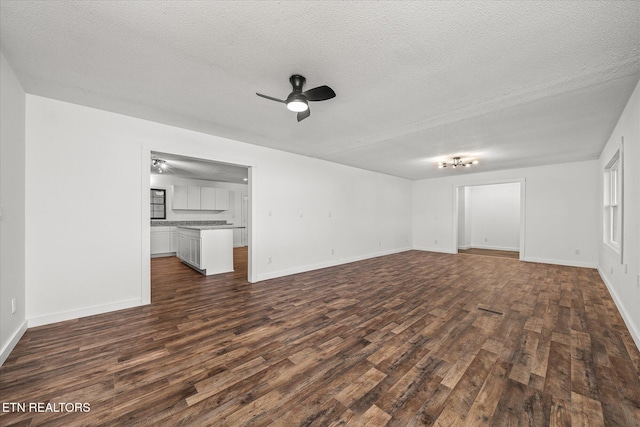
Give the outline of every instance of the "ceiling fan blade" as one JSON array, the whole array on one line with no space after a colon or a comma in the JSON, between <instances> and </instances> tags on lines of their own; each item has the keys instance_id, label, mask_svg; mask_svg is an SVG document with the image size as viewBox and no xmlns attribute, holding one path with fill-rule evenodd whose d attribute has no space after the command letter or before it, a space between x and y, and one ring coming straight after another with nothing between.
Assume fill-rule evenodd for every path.
<instances>
[{"instance_id":1,"label":"ceiling fan blade","mask_svg":"<svg viewBox=\"0 0 640 427\"><path fill-rule=\"evenodd\" d=\"M278 102L285 103L287 102L284 100L279 99L269 96L258 93L255 94L257 95L266 99L267 99Z\"/></svg>"},{"instance_id":2,"label":"ceiling fan blade","mask_svg":"<svg viewBox=\"0 0 640 427\"><path fill-rule=\"evenodd\" d=\"M308 107L307 110L300 112L298 112L297 117L297 121L299 122L310 116L310 110Z\"/></svg>"},{"instance_id":3,"label":"ceiling fan blade","mask_svg":"<svg viewBox=\"0 0 640 427\"><path fill-rule=\"evenodd\" d=\"M336 96L335 92L329 87L325 85L326 86L322 86L307 90L302 94L310 101L321 101L330 99Z\"/></svg>"}]
</instances>

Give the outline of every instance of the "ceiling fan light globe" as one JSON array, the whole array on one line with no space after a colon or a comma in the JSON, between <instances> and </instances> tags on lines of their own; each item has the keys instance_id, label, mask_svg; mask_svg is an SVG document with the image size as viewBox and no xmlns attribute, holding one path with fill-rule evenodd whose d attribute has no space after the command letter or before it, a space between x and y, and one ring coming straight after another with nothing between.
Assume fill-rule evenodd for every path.
<instances>
[{"instance_id":1,"label":"ceiling fan light globe","mask_svg":"<svg viewBox=\"0 0 640 427\"><path fill-rule=\"evenodd\" d=\"M296 112L302 112L307 110L308 109L308 105L305 101L301 100L297 100L295 99L291 101L290 100L287 104L287 108L291 111Z\"/></svg>"}]
</instances>

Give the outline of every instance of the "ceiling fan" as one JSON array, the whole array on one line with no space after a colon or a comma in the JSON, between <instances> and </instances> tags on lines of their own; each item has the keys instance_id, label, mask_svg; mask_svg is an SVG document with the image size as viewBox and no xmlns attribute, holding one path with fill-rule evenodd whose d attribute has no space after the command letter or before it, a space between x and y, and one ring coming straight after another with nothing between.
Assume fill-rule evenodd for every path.
<instances>
[{"instance_id":1,"label":"ceiling fan","mask_svg":"<svg viewBox=\"0 0 640 427\"><path fill-rule=\"evenodd\" d=\"M330 99L336 96L335 92L328 86L324 85L303 92L302 89L306 81L305 77L298 75L292 75L289 80L293 88L293 90L284 101L280 99L258 93L255 93L261 97L286 104L288 109L297 113L297 121L299 122L310 116L310 110L308 104L309 101L322 101Z\"/></svg>"}]
</instances>

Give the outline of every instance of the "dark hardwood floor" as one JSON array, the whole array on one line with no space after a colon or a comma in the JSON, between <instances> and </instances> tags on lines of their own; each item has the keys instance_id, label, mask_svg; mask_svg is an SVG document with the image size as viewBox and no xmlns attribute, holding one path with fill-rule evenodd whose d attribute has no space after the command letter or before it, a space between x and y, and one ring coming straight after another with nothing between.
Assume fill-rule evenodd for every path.
<instances>
[{"instance_id":1,"label":"dark hardwood floor","mask_svg":"<svg viewBox=\"0 0 640 427\"><path fill-rule=\"evenodd\" d=\"M234 273L204 277L172 258L152 259L152 305L29 329L0 370L0 394L2 402L89 403L90 412L0 412L0 425L119 426L272 426L565 425L640 426L640 355L596 270L522 262L498 257L464 256L412 251L252 284L246 282L246 250Z\"/></svg>"},{"instance_id":2,"label":"dark hardwood floor","mask_svg":"<svg viewBox=\"0 0 640 427\"><path fill-rule=\"evenodd\" d=\"M492 256L510 258L515 259L519 259L519 252L515 251L498 250L475 248L471 248L469 249L459 249L458 252L460 254L477 255Z\"/></svg>"}]
</instances>

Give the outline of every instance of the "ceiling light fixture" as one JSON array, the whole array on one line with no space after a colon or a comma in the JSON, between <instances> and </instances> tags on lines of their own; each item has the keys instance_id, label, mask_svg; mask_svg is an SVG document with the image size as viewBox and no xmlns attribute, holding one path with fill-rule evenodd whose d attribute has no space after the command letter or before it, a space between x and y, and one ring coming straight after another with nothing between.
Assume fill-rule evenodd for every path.
<instances>
[{"instance_id":1,"label":"ceiling light fixture","mask_svg":"<svg viewBox=\"0 0 640 427\"><path fill-rule=\"evenodd\" d=\"M469 161L469 162L462 161L460 157L453 157L452 161L449 165L454 168L461 167L469 167L472 165L478 164L478 160ZM439 162L438 164L438 168L445 168L449 166L446 162Z\"/></svg>"},{"instance_id":2,"label":"ceiling light fixture","mask_svg":"<svg viewBox=\"0 0 640 427\"><path fill-rule=\"evenodd\" d=\"M287 107L290 111L297 112L304 112L309 108L306 99L298 93L292 93L287 99Z\"/></svg>"},{"instance_id":3,"label":"ceiling light fixture","mask_svg":"<svg viewBox=\"0 0 640 427\"><path fill-rule=\"evenodd\" d=\"M152 159L152 166L157 169L158 174L159 173L163 173L167 168L167 166L166 161L159 159Z\"/></svg>"}]
</instances>

